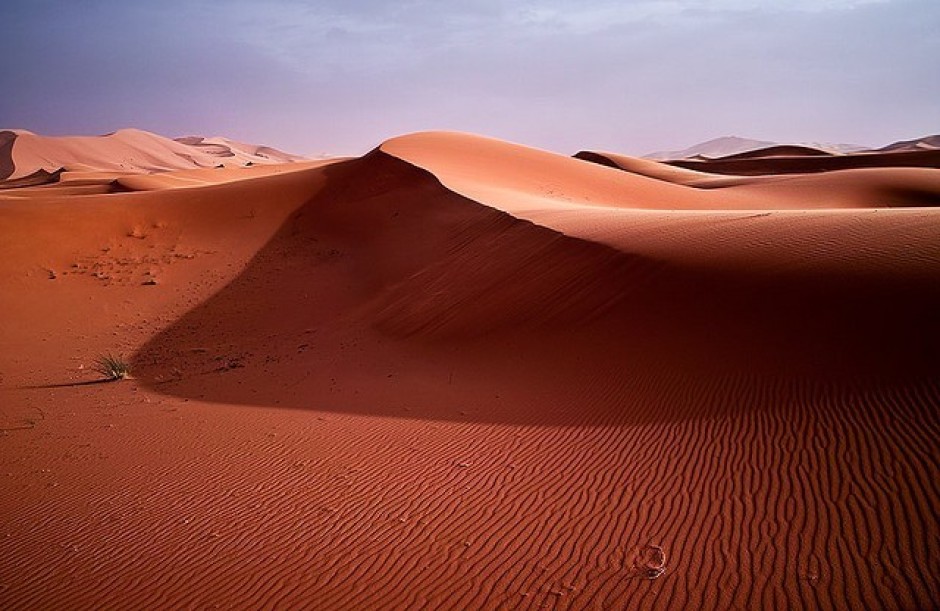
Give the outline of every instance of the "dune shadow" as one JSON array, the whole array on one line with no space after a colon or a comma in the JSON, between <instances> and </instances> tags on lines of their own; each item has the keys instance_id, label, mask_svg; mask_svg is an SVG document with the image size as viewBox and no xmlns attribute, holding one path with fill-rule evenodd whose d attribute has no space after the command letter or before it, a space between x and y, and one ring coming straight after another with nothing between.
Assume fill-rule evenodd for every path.
<instances>
[{"instance_id":1,"label":"dune shadow","mask_svg":"<svg viewBox=\"0 0 940 611\"><path fill-rule=\"evenodd\" d=\"M122 380L112 379L98 379L94 380L71 382L54 383L46 384L21 386L22 389L47 389L90 386L113 383Z\"/></svg>"},{"instance_id":2,"label":"dune shadow","mask_svg":"<svg viewBox=\"0 0 940 611\"><path fill-rule=\"evenodd\" d=\"M703 268L685 269L575 238L518 219L448 191L432 174L376 150L365 157L322 168L324 182L231 283L148 342L132 359L137 381L157 392L214 402L422 419L546 425L636 424L722 417L745 411L787 409L835 394L895 392L898 387L931 379L938 360L936 310L940 297L929 283L837 277L812 270L789 276Z\"/></svg>"}]
</instances>

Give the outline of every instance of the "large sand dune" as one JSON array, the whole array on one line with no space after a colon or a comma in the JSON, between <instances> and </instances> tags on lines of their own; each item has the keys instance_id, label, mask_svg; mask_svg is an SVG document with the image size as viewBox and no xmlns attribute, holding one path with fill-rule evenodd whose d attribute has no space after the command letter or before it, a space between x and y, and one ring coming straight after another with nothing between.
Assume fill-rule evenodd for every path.
<instances>
[{"instance_id":1,"label":"large sand dune","mask_svg":"<svg viewBox=\"0 0 940 611\"><path fill-rule=\"evenodd\" d=\"M133 129L124 129L102 136L68 136L56 137L42 136L23 130L0 131L0 189L8 181L19 181L31 177L37 182L49 182L62 171L83 172L107 171L114 173L134 174L217 166L238 167L257 164L285 163L301 160L299 156L288 154L269 147L246 144L222 138L189 137L173 140L145 131Z\"/></svg>"},{"instance_id":2,"label":"large sand dune","mask_svg":"<svg viewBox=\"0 0 940 611\"><path fill-rule=\"evenodd\" d=\"M392 139L361 158L279 166L245 179L199 170L120 178L128 192L89 194L13 189L0 199L0 304L1 466L9 493L0 499L0 603L5 608L69 607L552 608L934 608L940 605L940 470L935 442L940 431L940 276L939 169L892 166L784 176L720 176L604 153L585 161L467 134L423 133ZM133 354L135 380L95 385L89 359L107 351Z\"/></svg>"}]
</instances>

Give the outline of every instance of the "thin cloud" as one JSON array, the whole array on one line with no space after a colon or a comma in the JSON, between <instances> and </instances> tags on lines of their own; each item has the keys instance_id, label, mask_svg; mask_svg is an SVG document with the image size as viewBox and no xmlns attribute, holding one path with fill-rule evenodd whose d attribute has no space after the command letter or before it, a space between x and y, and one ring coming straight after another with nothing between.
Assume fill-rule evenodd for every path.
<instances>
[{"instance_id":1,"label":"thin cloud","mask_svg":"<svg viewBox=\"0 0 940 611\"><path fill-rule=\"evenodd\" d=\"M637 153L686 146L694 142L732 133L768 140L827 140L877 144L938 131L940 88L935 58L940 56L940 4L932 0L801 0L773 5L755 0L608 1L507 3L497 0L458 3L361 1L195 2L128 3L115 0L12 2L0 6L0 21L11 25L0 43L0 50L13 64L0 73L2 123L39 132L98 133L132 125L164 133L221 133L305 152L358 153L399 132L441 128L479 132L564 152L590 147Z\"/></svg>"}]
</instances>

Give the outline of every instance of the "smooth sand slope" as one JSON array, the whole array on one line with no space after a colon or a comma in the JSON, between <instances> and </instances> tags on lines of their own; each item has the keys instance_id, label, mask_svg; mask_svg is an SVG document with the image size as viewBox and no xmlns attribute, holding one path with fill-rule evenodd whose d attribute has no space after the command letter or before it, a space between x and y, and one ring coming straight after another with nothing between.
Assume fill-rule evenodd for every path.
<instances>
[{"instance_id":1,"label":"smooth sand slope","mask_svg":"<svg viewBox=\"0 0 940 611\"><path fill-rule=\"evenodd\" d=\"M141 192L8 198L0 201L0 316L0 373L0 466L10 493L0 499L0 604L5 608L69 607L554 608L932 608L940 606L940 470L936 447L940 401L940 234L937 169L883 168L733 181L703 189L696 174L620 169L466 134L426 133L392 139L362 158L290 167L246 180L172 188L185 179L169 172ZM91 385L90 358L108 350L132 355L136 380Z\"/></svg>"}]
</instances>

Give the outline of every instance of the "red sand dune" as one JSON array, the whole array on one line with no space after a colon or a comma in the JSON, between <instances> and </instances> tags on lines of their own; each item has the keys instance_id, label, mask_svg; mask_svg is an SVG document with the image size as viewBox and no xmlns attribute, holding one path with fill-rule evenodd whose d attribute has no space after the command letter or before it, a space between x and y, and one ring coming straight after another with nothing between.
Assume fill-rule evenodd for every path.
<instances>
[{"instance_id":1,"label":"red sand dune","mask_svg":"<svg viewBox=\"0 0 940 611\"><path fill-rule=\"evenodd\" d=\"M1 470L9 493L0 498L0 604L5 608L88 607L541 608L934 608L940 605L938 410L940 406L940 224L937 217L938 170L913 168L853 170L808 176L745 179L718 189L679 184L691 175L626 171L476 136L432 132L395 138L362 158L291 167L247 180L212 184L210 170L188 189L167 188L195 179L163 173L142 192L73 196L63 193L0 200L0 283L0 340ZM133 353L134 381L90 385L89 358L108 351Z\"/></svg>"}]
</instances>

